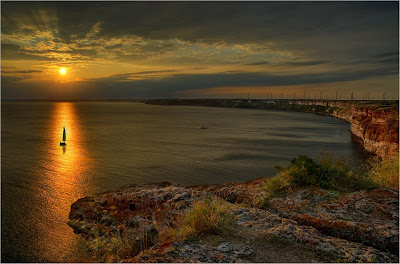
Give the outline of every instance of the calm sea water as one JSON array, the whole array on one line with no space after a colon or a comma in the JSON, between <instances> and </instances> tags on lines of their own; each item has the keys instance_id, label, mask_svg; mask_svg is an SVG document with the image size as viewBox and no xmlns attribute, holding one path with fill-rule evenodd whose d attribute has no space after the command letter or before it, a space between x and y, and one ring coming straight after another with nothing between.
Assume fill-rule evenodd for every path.
<instances>
[{"instance_id":1,"label":"calm sea water","mask_svg":"<svg viewBox=\"0 0 400 264\"><path fill-rule=\"evenodd\" d=\"M320 151L327 151L361 160L363 156L360 146L352 140L349 124L341 120L312 114L291 112L219 108L172 106L156 106L137 103L2 103L1 150L1 245L3 262L72 262L77 251L77 237L67 225L70 205L78 199L95 193L114 189L126 185L165 181L181 184L206 184L248 180L253 178L274 176L275 172L274 165L286 165L289 160L301 154L313 157ZM59 147L64 125L67 135L67 147ZM199 128L208 125L208 130Z\"/></svg>"}]
</instances>

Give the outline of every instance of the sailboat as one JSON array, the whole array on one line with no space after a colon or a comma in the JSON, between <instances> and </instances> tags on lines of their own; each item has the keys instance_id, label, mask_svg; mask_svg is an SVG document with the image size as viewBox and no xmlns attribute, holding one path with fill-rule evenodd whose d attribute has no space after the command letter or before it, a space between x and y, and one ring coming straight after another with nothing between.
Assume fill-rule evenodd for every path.
<instances>
[{"instance_id":1,"label":"sailboat","mask_svg":"<svg viewBox=\"0 0 400 264\"><path fill-rule=\"evenodd\" d=\"M65 127L63 127L63 135L61 143L60 141L60 146L65 146L66 144L66 134Z\"/></svg>"}]
</instances>

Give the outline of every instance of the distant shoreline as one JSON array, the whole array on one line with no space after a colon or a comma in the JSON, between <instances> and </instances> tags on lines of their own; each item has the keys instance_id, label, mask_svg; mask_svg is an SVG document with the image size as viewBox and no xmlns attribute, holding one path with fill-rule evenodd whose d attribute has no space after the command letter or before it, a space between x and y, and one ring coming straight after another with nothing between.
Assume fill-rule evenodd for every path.
<instances>
[{"instance_id":1,"label":"distant shoreline","mask_svg":"<svg viewBox=\"0 0 400 264\"><path fill-rule=\"evenodd\" d=\"M57 99L2 99L1 102L50 102L140 102L144 103L149 99L67 99L63 100Z\"/></svg>"},{"instance_id":2,"label":"distant shoreline","mask_svg":"<svg viewBox=\"0 0 400 264\"><path fill-rule=\"evenodd\" d=\"M398 100L340 100L296 99L292 100L288 99L259 99L255 100L245 99L151 99L146 101L146 104L161 105L218 107L229 108L256 109L292 111L311 113L330 116L345 120L351 124L351 133L361 139L363 147L366 151L376 155L383 159L387 158L399 152L399 104Z\"/></svg>"},{"instance_id":3,"label":"distant shoreline","mask_svg":"<svg viewBox=\"0 0 400 264\"><path fill-rule=\"evenodd\" d=\"M271 100L276 101L298 101L319 102L334 102L341 103L339 102L347 103L351 102L364 103L380 103L384 102L390 104L395 103L399 104L399 100L354 100L346 99L342 100L314 99L246 99L242 98L232 99L206 99L202 98L196 99L167 99L157 98L153 99L149 98L139 98L125 99L121 98L117 99L63 99L65 100L57 99L6 99L2 98L0 102L144 102L142 103L150 102L150 104L155 104L151 102L160 101L158 102L165 101L207 101L211 102L223 101L227 102L230 101L247 101L258 102Z\"/></svg>"}]
</instances>

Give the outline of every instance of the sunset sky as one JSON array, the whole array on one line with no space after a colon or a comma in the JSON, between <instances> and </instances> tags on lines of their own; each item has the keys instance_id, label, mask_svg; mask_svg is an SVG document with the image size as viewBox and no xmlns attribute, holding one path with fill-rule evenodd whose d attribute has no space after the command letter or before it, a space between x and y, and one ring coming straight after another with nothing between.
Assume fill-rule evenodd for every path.
<instances>
[{"instance_id":1,"label":"sunset sky","mask_svg":"<svg viewBox=\"0 0 400 264\"><path fill-rule=\"evenodd\" d=\"M356 99L362 99L367 92L373 99L380 99L385 91L390 99L398 99L399 75L399 9L398 2L153 2L1 2L1 87L3 99L54 99L150 98L165 97L168 91L172 91L174 97L199 98L234 98L251 96L258 99L272 93L274 97L303 97L305 90L312 99L322 91L324 98L334 98L337 91L342 99L348 99L353 91ZM63 67L66 74L59 73Z\"/></svg>"}]
</instances>

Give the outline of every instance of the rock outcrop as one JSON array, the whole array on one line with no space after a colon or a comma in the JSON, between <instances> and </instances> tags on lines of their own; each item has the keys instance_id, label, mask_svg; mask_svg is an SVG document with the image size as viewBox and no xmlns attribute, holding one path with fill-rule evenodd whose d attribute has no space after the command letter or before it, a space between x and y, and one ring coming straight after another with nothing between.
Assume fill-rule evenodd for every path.
<instances>
[{"instance_id":1,"label":"rock outcrop","mask_svg":"<svg viewBox=\"0 0 400 264\"><path fill-rule=\"evenodd\" d=\"M311 226L325 234L364 244L384 251L388 250L394 253L398 252L399 242L399 230L396 226L398 222L399 212L399 199L398 192L390 190L375 190L354 192L340 195L324 190L318 189L314 190L310 189L303 189L284 198L278 198L272 199L269 203L269 210L280 216L294 220L303 225Z\"/></svg>"},{"instance_id":2,"label":"rock outcrop","mask_svg":"<svg viewBox=\"0 0 400 264\"><path fill-rule=\"evenodd\" d=\"M347 106L338 110L334 111L332 115L345 120L351 123L351 132L362 140L365 150L374 154L382 158L386 158L396 154L399 152L399 118L398 105L394 106L359 104L348 104Z\"/></svg>"},{"instance_id":3,"label":"rock outcrop","mask_svg":"<svg viewBox=\"0 0 400 264\"><path fill-rule=\"evenodd\" d=\"M88 197L80 199L71 206L68 224L73 228L75 233L78 233L89 239L94 238L93 230L94 226L101 236L111 236L122 231L126 228L134 230L139 229L137 233L138 237L151 231L156 232L171 224L175 223L180 214L189 208L195 199L199 199L204 196L203 192L190 189L185 187L164 182L165 183L139 185L123 188L113 191L102 193L93 197Z\"/></svg>"},{"instance_id":4,"label":"rock outcrop","mask_svg":"<svg viewBox=\"0 0 400 264\"><path fill-rule=\"evenodd\" d=\"M258 208L257 201L264 195L260 190L261 178L250 182L207 186L207 185L187 187L168 183L137 185L116 190L81 199L72 205L68 223L73 229L75 233L80 234L89 242L95 239L107 239L117 234L129 232L140 240L144 237L160 233L167 227L177 225L177 219L190 209L195 201L206 199L223 199L235 221L238 229L264 237L277 237L330 256L330 260L338 260L349 262L398 262L399 208L398 191L380 190L362 191L345 194L332 193L321 189L305 189L294 192L285 198L272 198L268 209ZM195 241L158 241L156 238L150 248L145 247L136 255L125 261L135 262L255 262L251 257L257 254L257 249L253 247L252 243L238 244L221 243L217 245Z\"/></svg>"}]
</instances>

